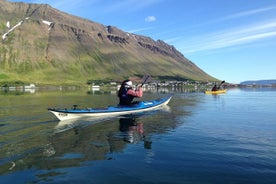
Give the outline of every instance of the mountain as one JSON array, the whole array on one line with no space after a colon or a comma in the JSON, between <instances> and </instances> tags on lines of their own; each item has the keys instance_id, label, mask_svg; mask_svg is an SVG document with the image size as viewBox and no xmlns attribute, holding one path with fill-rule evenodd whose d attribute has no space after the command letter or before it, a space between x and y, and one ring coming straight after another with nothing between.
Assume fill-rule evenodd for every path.
<instances>
[{"instance_id":1,"label":"mountain","mask_svg":"<svg viewBox=\"0 0 276 184\"><path fill-rule=\"evenodd\" d=\"M239 83L242 85L256 85L265 86L272 85L276 85L276 80L274 79L275 80L271 79L273 80L258 80L246 81Z\"/></svg>"},{"instance_id":2,"label":"mountain","mask_svg":"<svg viewBox=\"0 0 276 184\"><path fill-rule=\"evenodd\" d=\"M38 4L16 3L0 0L0 32L2 39L0 46L0 81L20 81L47 84L61 84L84 83L88 80L106 80L110 79L121 80L133 76L139 77L146 73L150 74L157 79L186 79L204 81L214 81L216 79L206 73L185 57L173 46L169 45L161 40L155 41L149 37L125 32L113 26L108 26L62 12L46 4Z\"/></svg>"}]
</instances>

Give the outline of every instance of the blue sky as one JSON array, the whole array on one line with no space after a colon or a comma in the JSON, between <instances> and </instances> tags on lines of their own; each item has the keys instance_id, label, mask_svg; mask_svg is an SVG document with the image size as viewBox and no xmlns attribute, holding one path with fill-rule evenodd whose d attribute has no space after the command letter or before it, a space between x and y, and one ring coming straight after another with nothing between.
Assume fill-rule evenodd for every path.
<instances>
[{"instance_id":1,"label":"blue sky","mask_svg":"<svg viewBox=\"0 0 276 184\"><path fill-rule=\"evenodd\" d=\"M91 20L102 24L115 26L124 31L141 35L149 36L155 40L160 39L173 46L178 50L186 57L207 73L219 79L232 83L238 83L247 80L276 79L276 0L168 0L20 0L21 2L50 4L53 7L65 12Z\"/></svg>"}]
</instances>

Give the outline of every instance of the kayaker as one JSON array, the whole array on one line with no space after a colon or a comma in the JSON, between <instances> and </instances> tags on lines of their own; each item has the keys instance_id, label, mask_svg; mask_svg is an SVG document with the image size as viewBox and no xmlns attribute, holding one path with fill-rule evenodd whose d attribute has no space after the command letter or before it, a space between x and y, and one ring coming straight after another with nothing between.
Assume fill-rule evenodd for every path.
<instances>
[{"instance_id":1,"label":"kayaker","mask_svg":"<svg viewBox=\"0 0 276 184\"><path fill-rule=\"evenodd\" d=\"M217 91L218 89L217 85L215 84L212 89L212 91Z\"/></svg>"},{"instance_id":2,"label":"kayaker","mask_svg":"<svg viewBox=\"0 0 276 184\"><path fill-rule=\"evenodd\" d=\"M135 90L132 87L132 81L128 80L124 80L126 81L123 81L118 92L119 101L119 105L132 105L136 103L132 101L134 100L132 99L136 98L141 98L143 96L143 92L141 84L140 86L139 84Z\"/></svg>"}]
</instances>

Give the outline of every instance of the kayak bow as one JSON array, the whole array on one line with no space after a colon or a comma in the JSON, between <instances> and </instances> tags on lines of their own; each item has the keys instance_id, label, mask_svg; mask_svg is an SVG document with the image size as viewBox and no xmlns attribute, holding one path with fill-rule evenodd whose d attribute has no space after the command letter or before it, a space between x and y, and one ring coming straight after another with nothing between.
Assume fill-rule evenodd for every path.
<instances>
[{"instance_id":1,"label":"kayak bow","mask_svg":"<svg viewBox=\"0 0 276 184\"><path fill-rule=\"evenodd\" d=\"M142 101L136 104L134 104L130 106L109 106L105 108L95 108L75 109L77 108L69 109L62 109L48 108L49 112L53 113L59 120L65 120L77 118L93 117L106 116L115 116L122 115L139 113L143 112L150 111L157 109L168 104L173 95L170 95L164 98L161 98L150 101Z\"/></svg>"}]
</instances>

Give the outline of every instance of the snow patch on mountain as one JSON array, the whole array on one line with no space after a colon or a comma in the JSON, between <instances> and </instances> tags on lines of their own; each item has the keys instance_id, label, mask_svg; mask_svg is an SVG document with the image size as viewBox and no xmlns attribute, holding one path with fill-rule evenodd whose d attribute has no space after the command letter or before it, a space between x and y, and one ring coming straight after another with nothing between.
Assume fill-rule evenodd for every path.
<instances>
[{"instance_id":1,"label":"snow patch on mountain","mask_svg":"<svg viewBox=\"0 0 276 184\"><path fill-rule=\"evenodd\" d=\"M51 29L54 25L54 23L46 20L42 20L43 23L49 26L48 30L50 31Z\"/></svg>"},{"instance_id":2,"label":"snow patch on mountain","mask_svg":"<svg viewBox=\"0 0 276 184\"><path fill-rule=\"evenodd\" d=\"M7 37L9 33L10 33L18 27L23 24L24 20L21 20L21 21L16 24L16 25L11 28L10 29L11 25L10 27L10 21L7 21L6 25L9 30L5 33L2 35L2 40L5 40ZM49 32L54 25L54 23L46 20L42 20L42 24L43 23L47 25L48 25L49 29L48 27ZM25 20L27 20L31 17L26 17Z\"/></svg>"},{"instance_id":3,"label":"snow patch on mountain","mask_svg":"<svg viewBox=\"0 0 276 184\"><path fill-rule=\"evenodd\" d=\"M23 25L21 24L25 21L22 20L14 26L5 33L2 35L2 40L6 39L8 34L21 25Z\"/></svg>"},{"instance_id":4,"label":"snow patch on mountain","mask_svg":"<svg viewBox=\"0 0 276 184\"><path fill-rule=\"evenodd\" d=\"M7 28L10 28L10 22L8 20L6 24Z\"/></svg>"}]
</instances>

